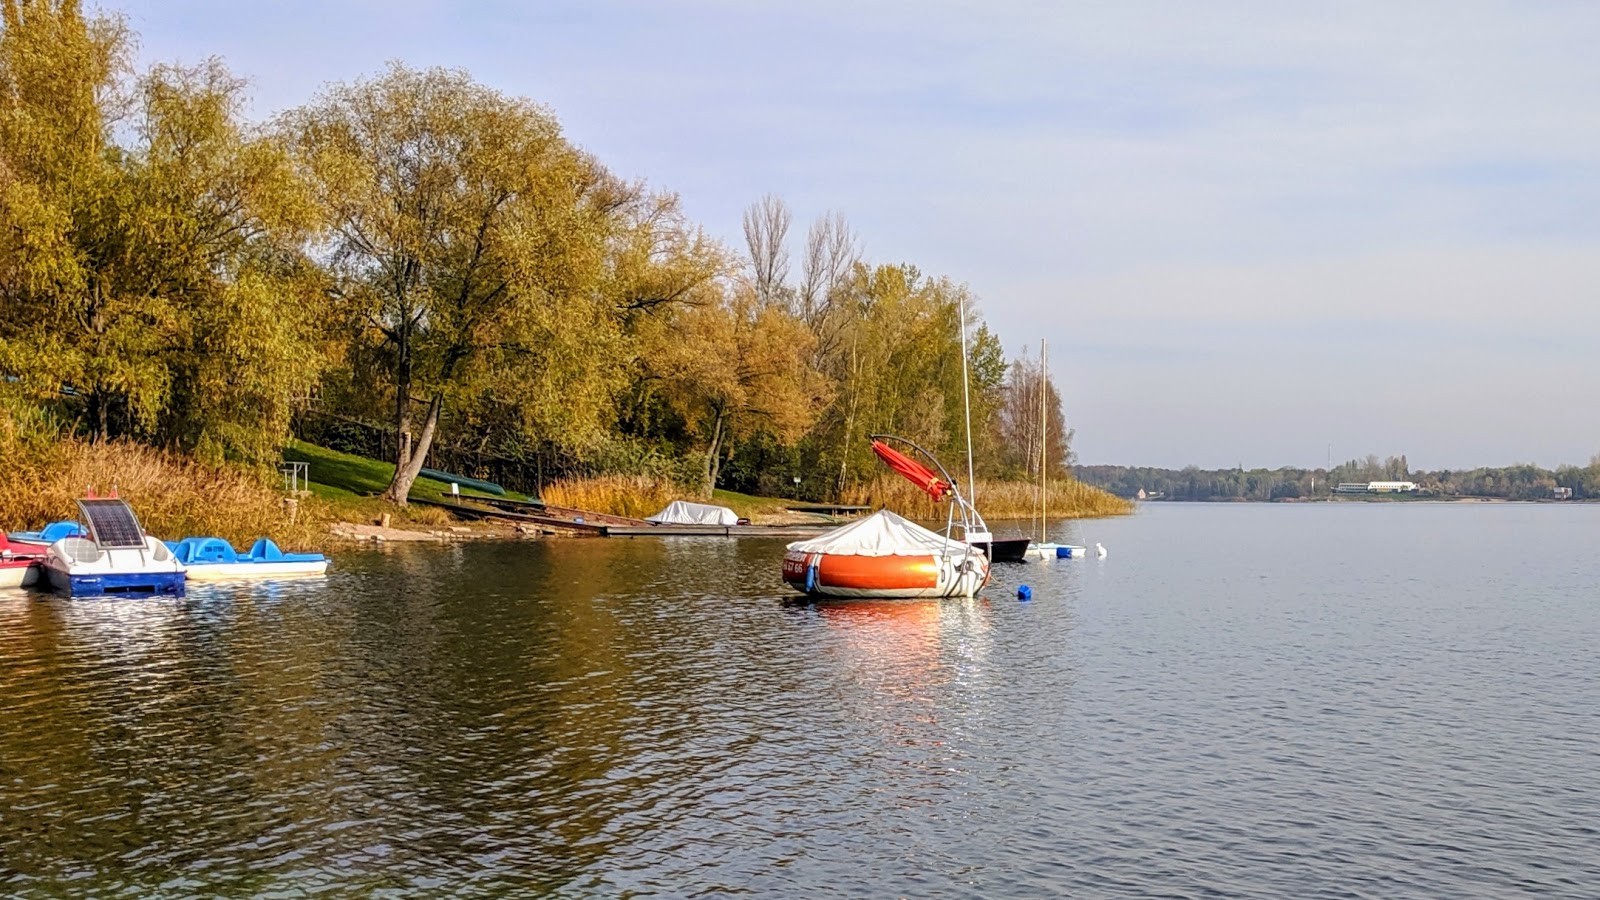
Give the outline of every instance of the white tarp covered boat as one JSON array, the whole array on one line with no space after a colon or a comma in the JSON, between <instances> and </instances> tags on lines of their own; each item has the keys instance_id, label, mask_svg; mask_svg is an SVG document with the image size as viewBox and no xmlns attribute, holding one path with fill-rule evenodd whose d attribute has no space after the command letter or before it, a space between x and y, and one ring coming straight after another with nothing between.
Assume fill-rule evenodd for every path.
<instances>
[{"instance_id":1,"label":"white tarp covered boat","mask_svg":"<svg viewBox=\"0 0 1600 900\"><path fill-rule=\"evenodd\" d=\"M990 561L979 547L935 533L888 510L883 510L812 539L789 543L783 566L783 580L807 594L846 598L912 598L971 597L987 582Z\"/></svg>"},{"instance_id":2,"label":"white tarp covered boat","mask_svg":"<svg viewBox=\"0 0 1600 900\"><path fill-rule=\"evenodd\" d=\"M730 526L739 524L739 518L735 512L727 507L683 501L673 501L664 510L644 520L655 524L666 525L697 525Z\"/></svg>"},{"instance_id":3,"label":"white tarp covered boat","mask_svg":"<svg viewBox=\"0 0 1600 900\"><path fill-rule=\"evenodd\" d=\"M51 587L72 597L107 594L129 596L183 596L186 570L163 542L144 533L132 511L122 500L91 498L77 501L88 537L66 537L50 545L44 564Z\"/></svg>"}]
</instances>

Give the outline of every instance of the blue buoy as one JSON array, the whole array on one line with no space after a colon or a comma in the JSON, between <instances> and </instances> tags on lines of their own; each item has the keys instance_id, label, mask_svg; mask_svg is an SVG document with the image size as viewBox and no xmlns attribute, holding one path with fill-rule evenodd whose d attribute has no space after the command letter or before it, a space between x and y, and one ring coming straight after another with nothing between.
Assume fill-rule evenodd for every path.
<instances>
[{"instance_id":1,"label":"blue buoy","mask_svg":"<svg viewBox=\"0 0 1600 900\"><path fill-rule=\"evenodd\" d=\"M1026 601L1031 600L1032 594L1031 588L1027 585L1020 585L1017 590L1017 596L1020 601Z\"/></svg>"}]
</instances>

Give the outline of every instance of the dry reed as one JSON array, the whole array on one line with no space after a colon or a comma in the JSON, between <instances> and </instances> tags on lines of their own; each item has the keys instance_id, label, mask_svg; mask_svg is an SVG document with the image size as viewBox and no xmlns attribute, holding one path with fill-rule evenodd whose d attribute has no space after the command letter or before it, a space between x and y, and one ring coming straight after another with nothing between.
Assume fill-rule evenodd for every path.
<instances>
[{"instance_id":1,"label":"dry reed","mask_svg":"<svg viewBox=\"0 0 1600 900\"><path fill-rule=\"evenodd\" d=\"M0 428L0 457L6 458L7 476L0 480L0 529L34 529L52 521L76 518L75 500L91 489L104 495L113 489L131 504L147 532L169 540L190 536L218 536L245 548L256 538L268 535L287 550L321 547L326 541L326 513L319 501L308 497L299 501L293 517L270 473L250 471L231 466L206 466L187 456L129 442L91 444L68 438L47 445L17 441Z\"/></svg>"},{"instance_id":2,"label":"dry reed","mask_svg":"<svg viewBox=\"0 0 1600 900\"><path fill-rule=\"evenodd\" d=\"M845 491L842 501L849 504L890 508L910 518L927 519L943 518L947 505L934 502L913 484L897 476L882 475L875 479ZM1072 479L1051 484L1048 508L1051 518L1088 518L1127 514L1133 511L1133 503ZM1038 486L1023 482L994 481L978 479L975 504L985 518L995 520L1039 516Z\"/></svg>"},{"instance_id":3,"label":"dry reed","mask_svg":"<svg viewBox=\"0 0 1600 900\"><path fill-rule=\"evenodd\" d=\"M540 492L541 499L550 504L621 516L644 517L660 511L673 500L684 499L687 495L682 487L667 479L649 476L603 476L594 478L561 480L546 486Z\"/></svg>"}]
</instances>

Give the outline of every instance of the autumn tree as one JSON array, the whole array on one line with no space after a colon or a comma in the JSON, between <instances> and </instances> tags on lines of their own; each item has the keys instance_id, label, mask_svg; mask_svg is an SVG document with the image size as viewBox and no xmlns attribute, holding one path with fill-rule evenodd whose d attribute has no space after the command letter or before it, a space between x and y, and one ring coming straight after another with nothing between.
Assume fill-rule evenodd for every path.
<instances>
[{"instance_id":1,"label":"autumn tree","mask_svg":"<svg viewBox=\"0 0 1600 900\"><path fill-rule=\"evenodd\" d=\"M395 65L377 79L332 87L313 103L284 117L329 226L321 257L333 276L333 296L354 327L358 345L375 345L391 386L397 469L384 497L402 505L426 458L447 394L470 395L497 381L507 398L545 403L541 410L600 416L600 409L563 401L563 388L580 387L600 366L617 334L613 305L601 293L611 216L636 199L632 188L617 182L598 163L569 145L550 112L525 99L508 97L474 82L463 72L438 69L418 71ZM425 403L418 433L413 404Z\"/></svg>"},{"instance_id":2,"label":"autumn tree","mask_svg":"<svg viewBox=\"0 0 1600 900\"><path fill-rule=\"evenodd\" d=\"M804 326L780 304L761 302L751 281L738 281L708 303L679 310L671 320L658 323L643 359L652 387L680 419L697 442L703 459L701 493L708 497L716 485L722 459L732 441L764 433L789 444L801 438L828 397L826 383L808 364L811 339Z\"/></svg>"},{"instance_id":3,"label":"autumn tree","mask_svg":"<svg viewBox=\"0 0 1600 900\"><path fill-rule=\"evenodd\" d=\"M876 470L865 438L874 433L893 433L911 439L948 460L964 458L966 442L960 315L963 308L968 311L969 373L975 463L991 455L986 443L1006 366L997 341L983 324L966 289L945 279L926 278L915 267L900 265L869 266L857 264L846 302L840 308L840 336L823 369L835 383L835 399L810 437L816 457L833 460L836 491Z\"/></svg>"},{"instance_id":4,"label":"autumn tree","mask_svg":"<svg viewBox=\"0 0 1600 900\"><path fill-rule=\"evenodd\" d=\"M1060 394L1051 377L1039 360L1031 358L1025 348L1022 354L1010 363L1006 373L1001 402L996 419L1001 473L1016 478L1039 479L1043 474L1056 479L1068 475L1072 466L1071 430L1067 427Z\"/></svg>"},{"instance_id":5,"label":"autumn tree","mask_svg":"<svg viewBox=\"0 0 1600 900\"><path fill-rule=\"evenodd\" d=\"M242 85L215 60L192 68L159 66L135 80L127 65L132 40L118 18L85 18L76 2L11 2L0 8L0 241L0 370L44 402L62 396L96 439L124 435L251 460L269 460L284 441L290 406L315 378L319 359L306 348L314 323L310 273L294 250L305 207L281 145L241 124Z\"/></svg>"}]
</instances>

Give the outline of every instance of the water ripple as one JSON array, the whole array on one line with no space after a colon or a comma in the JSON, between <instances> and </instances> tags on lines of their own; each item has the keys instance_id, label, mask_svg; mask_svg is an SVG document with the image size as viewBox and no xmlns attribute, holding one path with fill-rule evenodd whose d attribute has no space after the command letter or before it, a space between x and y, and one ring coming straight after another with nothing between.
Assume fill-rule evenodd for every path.
<instances>
[{"instance_id":1,"label":"water ripple","mask_svg":"<svg viewBox=\"0 0 1600 900\"><path fill-rule=\"evenodd\" d=\"M1228 897L1591 896L1599 879L1600 680L1591 662L1600 634L1600 571L1586 560L1600 508L1364 506L1350 507L1156 507L1132 519L1068 526L1059 537L1108 544L1112 558L999 568L987 596L972 601L836 604L798 603L777 581L781 542L654 539L403 548L345 553L327 580L198 589L182 600L70 601L0 594L0 893L17 896L498 896L525 892L578 896ZM1025 580L1036 599L1013 598Z\"/></svg>"}]
</instances>

